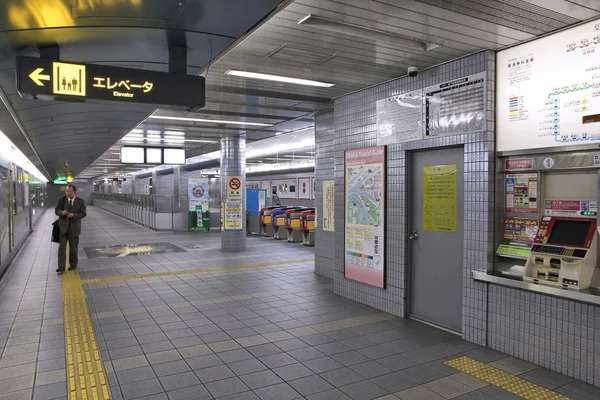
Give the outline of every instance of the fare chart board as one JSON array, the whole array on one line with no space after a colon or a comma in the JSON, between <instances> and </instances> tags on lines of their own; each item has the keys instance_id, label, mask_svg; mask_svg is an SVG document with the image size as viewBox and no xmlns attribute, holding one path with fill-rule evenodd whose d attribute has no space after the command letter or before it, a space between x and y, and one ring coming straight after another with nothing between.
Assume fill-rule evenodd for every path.
<instances>
[{"instance_id":1,"label":"fare chart board","mask_svg":"<svg viewBox=\"0 0 600 400\"><path fill-rule=\"evenodd\" d=\"M540 39L498 52L497 58L497 151L509 151L582 145L600 143L600 22L596 20Z\"/></svg>"},{"instance_id":2,"label":"fare chart board","mask_svg":"<svg viewBox=\"0 0 600 400\"><path fill-rule=\"evenodd\" d=\"M484 72L445 82L422 89L397 95L377 101L376 106L377 138L378 145L388 145L437 137L481 132L487 130L486 111L486 73Z\"/></svg>"},{"instance_id":3,"label":"fare chart board","mask_svg":"<svg viewBox=\"0 0 600 400\"><path fill-rule=\"evenodd\" d=\"M485 72L424 88L425 98L425 115L426 127L425 138L482 132L487 129L486 118L486 73Z\"/></svg>"}]
</instances>

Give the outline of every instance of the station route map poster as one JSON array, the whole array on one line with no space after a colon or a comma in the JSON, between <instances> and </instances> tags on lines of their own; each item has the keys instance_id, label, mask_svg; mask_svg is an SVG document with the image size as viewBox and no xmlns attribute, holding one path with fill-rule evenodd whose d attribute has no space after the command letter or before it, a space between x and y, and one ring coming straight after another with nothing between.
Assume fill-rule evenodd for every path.
<instances>
[{"instance_id":1,"label":"station route map poster","mask_svg":"<svg viewBox=\"0 0 600 400\"><path fill-rule=\"evenodd\" d=\"M385 199L386 165L385 146L345 151L345 278L381 288L385 288L385 265L384 261L385 249Z\"/></svg>"},{"instance_id":2,"label":"station route map poster","mask_svg":"<svg viewBox=\"0 0 600 400\"><path fill-rule=\"evenodd\" d=\"M600 143L600 22L596 20L561 32L498 52L497 57L496 103L497 107L497 151L511 151L596 144Z\"/></svg>"}]
</instances>

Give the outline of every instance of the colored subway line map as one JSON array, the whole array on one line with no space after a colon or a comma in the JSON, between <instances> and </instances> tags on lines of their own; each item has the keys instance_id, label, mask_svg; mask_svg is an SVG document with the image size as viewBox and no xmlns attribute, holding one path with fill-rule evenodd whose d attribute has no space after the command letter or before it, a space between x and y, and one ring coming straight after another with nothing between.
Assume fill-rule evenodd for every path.
<instances>
[{"instance_id":1,"label":"colored subway line map","mask_svg":"<svg viewBox=\"0 0 600 400\"><path fill-rule=\"evenodd\" d=\"M372 227L381 227L382 221L381 197L383 192L383 174L382 167L379 163L378 165L347 166L347 186L348 190L347 199L347 223L353 225L358 225Z\"/></svg>"}]
</instances>

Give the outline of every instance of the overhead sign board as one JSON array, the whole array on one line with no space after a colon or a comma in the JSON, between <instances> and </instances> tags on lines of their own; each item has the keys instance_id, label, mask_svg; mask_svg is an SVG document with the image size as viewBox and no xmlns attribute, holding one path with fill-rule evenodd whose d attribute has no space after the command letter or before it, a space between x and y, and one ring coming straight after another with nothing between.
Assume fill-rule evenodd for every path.
<instances>
[{"instance_id":1,"label":"overhead sign board","mask_svg":"<svg viewBox=\"0 0 600 400\"><path fill-rule=\"evenodd\" d=\"M79 101L112 101L153 104L166 106L203 107L205 103L205 78L200 76L131 69L93 64L76 63L19 56L16 61L17 81L17 90L23 98L36 98L44 100Z\"/></svg>"}]
</instances>

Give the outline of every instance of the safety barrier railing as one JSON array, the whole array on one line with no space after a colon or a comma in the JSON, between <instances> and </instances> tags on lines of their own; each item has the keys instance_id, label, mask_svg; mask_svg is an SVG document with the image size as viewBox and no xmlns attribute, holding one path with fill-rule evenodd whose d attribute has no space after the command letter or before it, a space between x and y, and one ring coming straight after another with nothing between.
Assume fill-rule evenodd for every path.
<instances>
[{"instance_id":1,"label":"safety barrier railing","mask_svg":"<svg viewBox=\"0 0 600 400\"><path fill-rule=\"evenodd\" d=\"M187 230L187 208L188 200L187 196L160 195L117 194L93 193L93 205L153 230L161 230L180 231Z\"/></svg>"}]
</instances>

